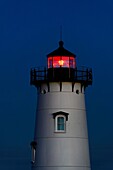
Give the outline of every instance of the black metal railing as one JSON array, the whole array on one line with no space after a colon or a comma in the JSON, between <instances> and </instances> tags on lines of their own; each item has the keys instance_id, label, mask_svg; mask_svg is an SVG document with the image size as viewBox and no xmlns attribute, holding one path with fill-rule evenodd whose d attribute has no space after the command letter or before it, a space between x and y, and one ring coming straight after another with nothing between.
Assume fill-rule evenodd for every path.
<instances>
[{"instance_id":1,"label":"black metal railing","mask_svg":"<svg viewBox=\"0 0 113 170\"><path fill-rule=\"evenodd\" d=\"M40 67L36 68L32 68L30 72L30 84L33 85L37 85L42 82L47 81L51 81L49 82L56 81L64 81L79 82L83 83L87 85L91 85L92 83L92 70L91 68L81 67L76 67L75 69L69 68L52 68L48 69L44 67Z\"/></svg>"}]
</instances>

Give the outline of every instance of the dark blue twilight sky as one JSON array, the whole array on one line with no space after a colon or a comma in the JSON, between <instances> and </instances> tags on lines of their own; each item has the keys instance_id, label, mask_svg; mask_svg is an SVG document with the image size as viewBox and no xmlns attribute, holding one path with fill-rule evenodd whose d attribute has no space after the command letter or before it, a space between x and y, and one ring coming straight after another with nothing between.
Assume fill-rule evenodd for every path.
<instances>
[{"instance_id":1,"label":"dark blue twilight sky","mask_svg":"<svg viewBox=\"0 0 113 170\"><path fill-rule=\"evenodd\" d=\"M30 143L33 138L36 104L36 88L29 86L29 72L31 67L46 65L46 54L47 54L58 47L58 42L60 38L60 24L63 28L63 35L64 47L77 55L77 64L80 65L90 66L93 70L93 86L88 88L86 91L86 96L87 112L89 132L92 170L113 170L113 1L111 0L9 0L4 0L0 2L0 137L0 170L30 170Z\"/></svg>"}]
</instances>

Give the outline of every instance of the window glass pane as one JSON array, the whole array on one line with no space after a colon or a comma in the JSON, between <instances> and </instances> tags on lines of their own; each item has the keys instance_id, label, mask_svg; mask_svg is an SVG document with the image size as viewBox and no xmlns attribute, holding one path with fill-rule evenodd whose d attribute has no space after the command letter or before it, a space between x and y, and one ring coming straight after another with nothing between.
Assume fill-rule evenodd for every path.
<instances>
[{"instance_id":1,"label":"window glass pane","mask_svg":"<svg viewBox=\"0 0 113 170\"><path fill-rule=\"evenodd\" d=\"M59 124L58 126L58 130L64 130L64 124L62 125Z\"/></svg>"},{"instance_id":2,"label":"window glass pane","mask_svg":"<svg viewBox=\"0 0 113 170\"><path fill-rule=\"evenodd\" d=\"M65 130L65 126L64 117L58 117L58 122L57 120L58 125L57 123L58 130Z\"/></svg>"},{"instance_id":3,"label":"window glass pane","mask_svg":"<svg viewBox=\"0 0 113 170\"><path fill-rule=\"evenodd\" d=\"M64 117L58 117L58 123L60 124L64 123Z\"/></svg>"}]
</instances>

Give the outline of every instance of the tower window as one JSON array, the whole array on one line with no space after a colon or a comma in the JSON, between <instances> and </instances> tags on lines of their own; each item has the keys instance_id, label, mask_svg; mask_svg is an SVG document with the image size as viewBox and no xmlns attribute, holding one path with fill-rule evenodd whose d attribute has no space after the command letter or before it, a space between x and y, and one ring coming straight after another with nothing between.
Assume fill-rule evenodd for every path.
<instances>
[{"instance_id":1,"label":"tower window","mask_svg":"<svg viewBox=\"0 0 113 170\"><path fill-rule=\"evenodd\" d=\"M31 145L32 152L32 156L31 163L34 164L35 162L35 158L36 150L37 142L36 141L32 141L30 145Z\"/></svg>"},{"instance_id":2,"label":"tower window","mask_svg":"<svg viewBox=\"0 0 113 170\"><path fill-rule=\"evenodd\" d=\"M68 120L68 116L69 114L61 111L59 112L53 113L53 116L55 124L54 129L55 127L54 131L55 129L55 132L66 132L66 121Z\"/></svg>"},{"instance_id":3,"label":"tower window","mask_svg":"<svg viewBox=\"0 0 113 170\"><path fill-rule=\"evenodd\" d=\"M55 131L58 132L65 132L66 128L65 127L66 123L66 119L65 116L61 115L57 115L59 116L56 116L55 121Z\"/></svg>"}]
</instances>

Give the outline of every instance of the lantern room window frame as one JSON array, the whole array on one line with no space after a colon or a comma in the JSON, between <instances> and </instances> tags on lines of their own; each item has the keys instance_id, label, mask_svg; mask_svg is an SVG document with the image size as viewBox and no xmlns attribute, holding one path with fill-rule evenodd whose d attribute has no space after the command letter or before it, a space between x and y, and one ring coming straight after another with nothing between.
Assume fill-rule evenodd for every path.
<instances>
[{"instance_id":1,"label":"lantern room window frame","mask_svg":"<svg viewBox=\"0 0 113 170\"><path fill-rule=\"evenodd\" d=\"M76 67L76 63L75 58L74 56L49 56L47 60L48 60L47 64L48 62L48 69L51 68L61 68L59 67L66 68L75 68Z\"/></svg>"}]
</instances>

